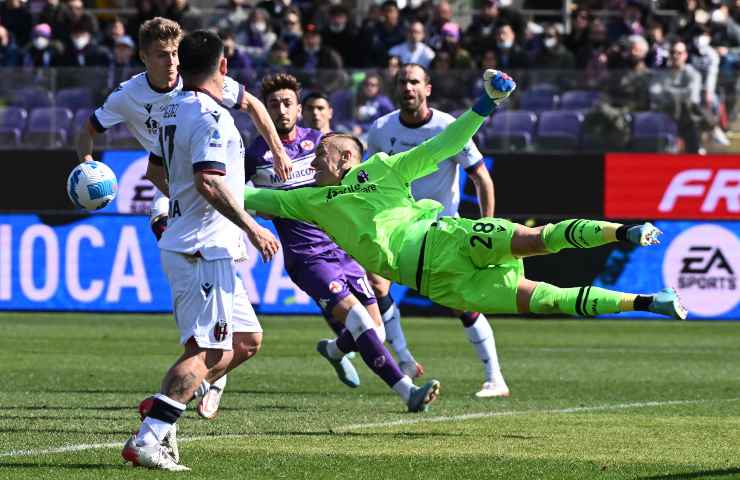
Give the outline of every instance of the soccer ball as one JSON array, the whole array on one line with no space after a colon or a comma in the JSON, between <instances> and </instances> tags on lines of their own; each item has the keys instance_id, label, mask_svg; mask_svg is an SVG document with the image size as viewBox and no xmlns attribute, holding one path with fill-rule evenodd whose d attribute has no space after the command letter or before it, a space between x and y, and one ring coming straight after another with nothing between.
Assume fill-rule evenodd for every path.
<instances>
[{"instance_id":1,"label":"soccer ball","mask_svg":"<svg viewBox=\"0 0 740 480\"><path fill-rule=\"evenodd\" d=\"M101 209L108 205L115 197L118 189L118 183L115 174L108 166L101 162L97 161L87 161L75 167L70 174L67 181L67 192L71 200L78 208L90 211L93 211Z\"/></svg>"}]
</instances>

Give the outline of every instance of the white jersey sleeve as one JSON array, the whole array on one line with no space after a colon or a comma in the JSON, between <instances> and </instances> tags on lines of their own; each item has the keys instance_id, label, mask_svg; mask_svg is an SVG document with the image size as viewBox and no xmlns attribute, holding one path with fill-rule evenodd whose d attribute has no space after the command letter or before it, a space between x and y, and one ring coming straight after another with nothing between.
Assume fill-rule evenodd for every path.
<instances>
[{"instance_id":1,"label":"white jersey sleeve","mask_svg":"<svg viewBox=\"0 0 740 480\"><path fill-rule=\"evenodd\" d=\"M224 175L226 174L226 165L224 161L226 150L224 135L220 130L218 122L218 116L213 112L203 114L203 120L195 124L195 128L192 132L190 138L190 150L194 173L201 172Z\"/></svg>"},{"instance_id":2,"label":"white jersey sleeve","mask_svg":"<svg viewBox=\"0 0 740 480\"><path fill-rule=\"evenodd\" d=\"M240 109L240 105L244 94L244 86L228 76L224 77L224 85L222 102L226 107L231 108Z\"/></svg>"},{"instance_id":3,"label":"white jersey sleeve","mask_svg":"<svg viewBox=\"0 0 740 480\"><path fill-rule=\"evenodd\" d=\"M467 170L477 165L481 162L483 157L472 139L466 144L466 145L462 151L452 158L454 162L461 166L463 168Z\"/></svg>"},{"instance_id":4,"label":"white jersey sleeve","mask_svg":"<svg viewBox=\"0 0 740 480\"><path fill-rule=\"evenodd\" d=\"M127 96L122 87L120 86L110 93L103 105L95 110L93 114L90 118L94 128L100 133L119 123L126 122L128 114L128 106Z\"/></svg>"}]
</instances>

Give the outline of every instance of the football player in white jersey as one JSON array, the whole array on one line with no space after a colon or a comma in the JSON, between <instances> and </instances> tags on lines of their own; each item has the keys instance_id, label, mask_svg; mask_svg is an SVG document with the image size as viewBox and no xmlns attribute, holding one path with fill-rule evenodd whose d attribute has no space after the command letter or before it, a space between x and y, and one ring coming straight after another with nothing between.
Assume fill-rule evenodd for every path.
<instances>
[{"instance_id":1,"label":"football player in white jersey","mask_svg":"<svg viewBox=\"0 0 740 480\"><path fill-rule=\"evenodd\" d=\"M400 108L376 120L368 132L368 157L378 152L385 152L390 155L411 149L437 134L455 119L451 115L428 106L427 100L431 93L432 86L428 72L419 64L405 64L397 76L396 85ZM412 183L412 194L417 200L428 198L438 201L444 208L440 216L457 216L460 198L459 183L459 168L463 167L474 184L479 201L481 217L492 217L494 213L494 189L493 182L475 144L471 140L461 153L439 164L437 171ZM485 374L483 386L476 394L478 398L509 396L509 390L502 375L497 356L493 332L487 319L480 312L455 312L462 322L468 339L475 349L484 367ZM399 357L399 363L403 371L413 377L423 375L423 369L410 352L400 322L400 312L390 295L390 282L382 277L367 273L375 291L385 324L388 339Z\"/></svg>"},{"instance_id":2,"label":"football player in white jersey","mask_svg":"<svg viewBox=\"0 0 740 480\"><path fill-rule=\"evenodd\" d=\"M160 241L162 264L172 290L175 317L185 352L167 372L149 410L138 431L124 445L122 457L136 465L167 470L186 470L161 443L184 410L203 380L208 377L218 378L239 363L235 346L243 342L259 349L262 330L236 272L235 262L246 259L243 232L265 260L270 260L280 247L277 239L250 216L241 205L245 186L244 143L232 117L223 103L223 83L227 68L222 40L213 32L198 30L184 37L178 47L183 87L164 108L158 139L149 161L147 177L171 199L168 226Z\"/></svg>"},{"instance_id":3,"label":"football player in white jersey","mask_svg":"<svg viewBox=\"0 0 740 480\"><path fill-rule=\"evenodd\" d=\"M124 123L135 138L151 154L158 145L158 129L163 119L165 105L169 103L182 88L182 80L178 72L177 46L184 32L176 22L160 17L156 17L143 23L139 31L140 56L146 68L145 72L136 75L116 88L108 97L103 105L94 111L88 120L87 127L80 130L77 140L77 153L80 162L92 160L94 137L119 123ZM285 152L274 126L262 102L246 91L244 87L229 77L225 77L223 87L223 105L247 111L271 150L277 175L286 179L292 168L292 162ZM207 378L197 393L200 398L198 409L199 416L215 418L227 377L223 376L211 386ZM155 235L159 239L167 224L169 201L158 189L152 204L150 222ZM238 350L243 346L237 346L238 358L249 359L249 352L254 352L256 347L250 346L244 351ZM144 415L152 400L148 399L139 407Z\"/></svg>"}]
</instances>

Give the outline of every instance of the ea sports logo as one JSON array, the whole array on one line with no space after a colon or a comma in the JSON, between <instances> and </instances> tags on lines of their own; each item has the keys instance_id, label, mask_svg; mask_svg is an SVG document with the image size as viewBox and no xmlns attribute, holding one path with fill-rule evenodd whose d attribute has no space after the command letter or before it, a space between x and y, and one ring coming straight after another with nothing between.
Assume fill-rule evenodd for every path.
<instances>
[{"instance_id":1,"label":"ea sports logo","mask_svg":"<svg viewBox=\"0 0 740 480\"><path fill-rule=\"evenodd\" d=\"M663 270L664 285L676 288L685 305L690 312L703 316L711 316L720 315L732 310L740 301L740 284L738 276L740 269L740 239L730 230L715 224L706 224L690 228L679 235L671 242L664 257Z\"/></svg>"}]
</instances>

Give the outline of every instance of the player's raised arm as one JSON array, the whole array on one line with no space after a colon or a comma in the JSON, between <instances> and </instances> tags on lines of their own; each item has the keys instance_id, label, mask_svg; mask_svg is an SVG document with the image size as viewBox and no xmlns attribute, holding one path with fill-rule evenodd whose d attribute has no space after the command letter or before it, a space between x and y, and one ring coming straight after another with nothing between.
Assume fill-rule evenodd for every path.
<instances>
[{"instance_id":1,"label":"player's raised arm","mask_svg":"<svg viewBox=\"0 0 740 480\"><path fill-rule=\"evenodd\" d=\"M484 81L485 93L481 95L471 109L466 112L445 128L442 132L414 148L387 158L385 162L397 170L405 179L412 180L435 172L439 163L459 153L478 130L488 116L494 112L497 106L513 92L516 87L515 82L505 73L489 69L484 72Z\"/></svg>"},{"instance_id":2,"label":"player's raised arm","mask_svg":"<svg viewBox=\"0 0 740 480\"><path fill-rule=\"evenodd\" d=\"M282 181L286 181L292 171L292 161L284 150L283 145L277 132L275 126L264 105L260 100L245 90L243 97L242 104L242 109L248 112L258 131L265 140L273 155L273 163L275 171L278 176Z\"/></svg>"}]
</instances>

